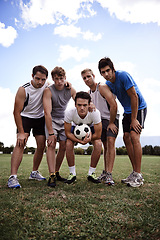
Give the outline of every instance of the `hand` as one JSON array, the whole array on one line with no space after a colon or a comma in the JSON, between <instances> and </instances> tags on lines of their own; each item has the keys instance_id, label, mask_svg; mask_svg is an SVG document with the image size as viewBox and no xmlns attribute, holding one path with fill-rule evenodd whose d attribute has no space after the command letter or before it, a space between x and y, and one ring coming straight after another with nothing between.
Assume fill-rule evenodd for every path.
<instances>
[{"instance_id":1,"label":"hand","mask_svg":"<svg viewBox=\"0 0 160 240\"><path fill-rule=\"evenodd\" d=\"M89 135L87 132L85 137L81 142L81 144L84 145L90 142L91 142L92 134L90 131Z\"/></svg>"},{"instance_id":2,"label":"hand","mask_svg":"<svg viewBox=\"0 0 160 240\"><path fill-rule=\"evenodd\" d=\"M91 112L92 112L96 110L96 107L95 106L91 101L88 109L90 113Z\"/></svg>"},{"instance_id":3,"label":"hand","mask_svg":"<svg viewBox=\"0 0 160 240\"><path fill-rule=\"evenodd\" d=\"M24 148L26 144L26 142L27 142L25 133L18 133L17 136L17 144L21 149L21 147Z\"/></svg>"},{"instance_id":4,"label":"hand","mask_svg":"<svg viewBox=\"0 0 160 240\"><path fill-rule=\"evenodd\" d=\"M139 134L141 133L142 129L142 127L137 119L135 119L131 121L130 129L132 129L133 128L136 133Z\"/></svg>"},{"instance_id":5,"label":"hand","mask_svg":"<svg viewBox=\"0 0 160 240\"><path fill-rule=\"evenodd\" d=\"M113 123L109 123L108 127L107 128L107 132L109 129L115 134L119 133L118 132L118 129L116 125Z\"/></svg>"},{"instance_id":6,"label":"hand","mask_svg":"<svg viewBox=\"0 0 160 240\"><path fill-rule=\"evenodd\" d=\"M54 135L50 136L49 136L47 140L47 144L48 148L49 146L53 147L57 147L56 146L57 137Z\"/></svg>"},{"instance_id":7,"label":"hand","mask_svg":"<svg viewBox=\"0 0 160 240\"><path fill-rule=\"evenodd\" d=\"M64 85L68 88L66 89L71 89L72 85L71 83L67 81Z\"/></svg>"}]
</instances>

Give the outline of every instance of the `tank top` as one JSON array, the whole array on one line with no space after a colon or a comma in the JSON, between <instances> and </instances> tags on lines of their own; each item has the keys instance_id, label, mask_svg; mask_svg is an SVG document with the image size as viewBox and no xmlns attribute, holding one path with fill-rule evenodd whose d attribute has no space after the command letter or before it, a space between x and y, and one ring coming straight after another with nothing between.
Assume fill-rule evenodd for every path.
<instances>
[{"instance_id":1,"label":"tank top","mask_svg":"<svg viewBox=\"0 0 160 240\"><path fill-rule=\"evenodd\" d=\"M93 93L90 89L90 95L93 103L100 112L101 114L101 118L104 119L110 120L110 107L108 103L104 97L103 98L99 91L99 84L101 83L98 83L96 87L96 89ZM117 113L116 118L119 119L119 113L117 110Z\"/></svg>"},{"instance_id":2,"label":"tank top","mask_svg":"<svg viewBox=\"0 0 160 240\"><path fill-rule=\"evenodd\" d=\"M45 89L48 85L47 81L41 88L36 88L31 84L33 83L29 82L25 84L21 87L24 87L25 91L26 97L21 115L22 116L30 118L40 118L44 116L43 103L43 98L42 100L44 88Z\"/></svg>"},{"instance_id":3,"label":"tank top","mask_svg":"<svg viewBox=\"0 0 160 240\"><path fill-rule=\"evenodd\" d=\"M57 90L54 84L50 86L49 87L50 91L51 89L52 97L52 110L51 115L53 119L55 118L64 119L64 114L68 103L71 97L71 90L66 88L65 86L62 90Z\"/></svg>"}]
</instances>

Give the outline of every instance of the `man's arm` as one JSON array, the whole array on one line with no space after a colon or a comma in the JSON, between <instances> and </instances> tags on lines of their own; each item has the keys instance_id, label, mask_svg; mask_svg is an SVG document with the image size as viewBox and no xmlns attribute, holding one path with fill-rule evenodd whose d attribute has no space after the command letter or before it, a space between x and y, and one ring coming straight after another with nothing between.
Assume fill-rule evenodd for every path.
<instances>
[{"instance_id":1,"label":"man's arm","mask_svg":"<svg viewBox=\"0 0 160 240\"><path fill-rule=\"evenodd\" d=\"M113 95L109 88L106 84L100 85L99 86L99 91L102 96L103 97L104 97L110 106L110 118L109 125L107 129L107 130L110 129L113 133L117 133L118 130L115 124L114 123L116 117L117 111L117 105L116 100L115 100Z\"/></svg>"},{"instance_id":2,"label":"man's arm","mask_svg":"<svg viewBox=\"0 0 160 240\"><path fill-rule=\"evenodd\" d=\"M22 120L20 113L22 112L26 96L25 93L25 89L22 87L20 87L17 92L15 99L14 107L14 111L13 112L16 125L18 130L17 139L17 144L22 147L24 147L26 143L26 138L23 127Z\"/></svg>"},{"instance_id":3,"label":"man's arm","mask_svg":"<svg viewBox=\"0 0 160 240\"><path fill-rule=\"evenodd\" d=\"M45 117L45 123L49 134L53 134L52 121L51 113L52 109L52 102L51 100L52 96L51 92L49 88L47 88L44 90L43 97L43 105ZM55 135L51 135L50 137L49 135L47 142L48 146L53 145L53 147L56 143L56 137Z\"/></svg>"},{"instance_id":4,"label":"man's arm","mask_svg":"<svg viewBox=\"0 0 160 240\"><path fill-rule=\"evenodd\" d=\"M131 88L127 90L127 93L131 100L131 111L132 109L131 118L131 123L130 128L133 128L137 134L140 134L141 133L142 127L137 119L138 107L138 97L136 92L134 86L132 87Z\"/></svg>"},{"instance_id":5,"label":"man's arm","mask_svg":"<svg viewBox=\"0 0 160 240\"><path fill-rule=\"evenodd\" d=\"M97 124L94 124L94 129L95 133L93 134L92 135L91 141L98 140L96 139L101 139L102 127L102 123L101 122Z\"/></svg>"},{"instance_id":6,"label":"man's arm","mask_svg":"<svg viewBox=\"0 0 160 240\"><path fill-rule=\"evenodd\" d=\"M75 100L76 92L76 91L72 86L71 88L71 96L73 99L74 100Z\"/></svg>"}]
</instances>

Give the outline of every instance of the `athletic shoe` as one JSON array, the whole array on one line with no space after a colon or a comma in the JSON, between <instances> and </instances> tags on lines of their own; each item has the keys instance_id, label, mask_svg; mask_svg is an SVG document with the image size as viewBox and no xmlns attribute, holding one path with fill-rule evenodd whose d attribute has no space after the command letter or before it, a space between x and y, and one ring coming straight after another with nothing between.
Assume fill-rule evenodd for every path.
<instances>
[{"instance_id":1,"label":"athletic shoe","mask_svg":"<svg viewBox=\"0 0 160 240\"><path fill-rule=\"evenodd\" d=\"M71 173L70 174L67 179L68 180L64 181L65 183L70 184L74 183L76 180L76 176Z\"/></svg>"},{"instance_id":2,"label":"athletic shoe","mask_svg":"<svg viewBox=\"0 0 160 240\"><path fill-rule=\"evenodd\" d=\"M101 174L98 178L98 180L103 181L101 180L105 179L107 173L104 169Z\"/></svg>"},{"instance_id":3,"label":"athletic shoe","mask_svg":"<svg viewBox=\"0 0 160 240\"><path fill-rule=\"evenodd\" d=\"M90 181L94 183L101 183L101 182L96 176L95 172L91 173L93 174L87 176L88 181Z\"/></svg>"},{"instance_id":4,"label":"athletic shoe","mask_svg":"<svg viewBox=\"0 0 160 240\"><path fill-rule=\"evenodd\" d=\"M47 179L43 177L38 170L35 172L31 172L29 179L32 180L37 180L40 181L45 180Z\"/></svg>"},{"instance_id":5,"label":"athletic shoe","mask_svg":"<svg viewBox=\"0 0 160 240\"><path fill-rule=\"evenodd\" d=\"M67 179L64 178L60 176L59 172L57 170L56 175L56 180L58 181L62 181L63 182L67 180Z\"/></svg>"},{"instance_id":6,"label":"athletic shoe","mask_svg":"<svg viewBox=\"0 0 160 240\"><path fill-rule=\"evenodd\" d=\"M121 182L121 183L125 183L126 184L134 179L133 178L134 170L126 179L122 179Z\"/></svg>"},{"instance_id":7,"label":"athletic shoe","mask_svg":"<svg viewBox=\"0 0 160 240\"><path fill-rule=\"evenodd\" d=\"M109 186L114 185L114 182L112 177L112 173L108 172L107 172L106 176L103 182Z\"/></svg>"},{"instance_id":8,"label":"athletic shoe","mask_svg":"<svg viewBox=\"0 0 160 240\"><path fill-rule=\"evenodd\" d=\"M138 187L142 185L143 185L143 181L144 181L143 177L141 173L134 172L133 175L132 180L127 183L127 186L132 187Z\"/></svg>"},{"instance_id":9,"label":"athletic shoe","mask_svg":"<svg viewBox=\"0 0 160 240\"><path fill-rule=\"evenodd\" d=\"M48 182L48 184L47 185L51 187L55 187L56 185L56 176L57 175L54 174L50 175Z\"/></svg>"},{"instance_id":10,"label":"athletic shoe","mask_svg":"<svg viewBox=\"0 0 160 240\"><path fill-rule=\"evenodd\" d=\"M14 176L10 176L8 180L8 188L21 188L21 185L19 183L18 178Z\"/></svg>"}]
</instances>

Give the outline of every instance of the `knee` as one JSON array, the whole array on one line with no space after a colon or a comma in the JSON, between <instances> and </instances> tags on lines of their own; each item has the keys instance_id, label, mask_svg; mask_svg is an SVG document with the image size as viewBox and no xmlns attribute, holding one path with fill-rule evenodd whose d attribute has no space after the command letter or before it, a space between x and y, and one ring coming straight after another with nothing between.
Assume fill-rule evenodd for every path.
<instances>
[{"instance_id":1,"label":"knee","mask_svg":"<svg viewBox=\"0 0 160 240\"><path fill-rule=\"evenodd\" d=\"M74 147L74 143L69 139L67 139L66 146L66 150L68 151L73 149Z\"/></svg>"},{"instance_id":2,"label":"knee","mask_svg":"<svg viewBox=\"0 0 160 240\"><path fill-rule=\"evenodd\" d=\"M100 149L102 148L102 143L100 139L96 140L95 139L94 146L95 148Z\"/></svg>"},{"instance_id":3,"label":"knee","mask_svg":"<svg viewBox=\"0 0 160 240\"><path fill-rule=\"evenodd\" d=\"M115 145L115 138L113 137L108 137L107 139L108 147L114 147Z\"/></svg>"},{"instance_id":4,"label":"knee","mask_svg":"<svg viewBox=\"0 0 160 240\"><path fill-rule=\"evenodd\" d=\"M59 146L60 151L65 152L66 150L66 143L60 144L60 148Z\"/></svg>"}]
</instances>

